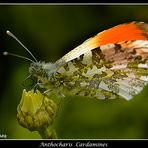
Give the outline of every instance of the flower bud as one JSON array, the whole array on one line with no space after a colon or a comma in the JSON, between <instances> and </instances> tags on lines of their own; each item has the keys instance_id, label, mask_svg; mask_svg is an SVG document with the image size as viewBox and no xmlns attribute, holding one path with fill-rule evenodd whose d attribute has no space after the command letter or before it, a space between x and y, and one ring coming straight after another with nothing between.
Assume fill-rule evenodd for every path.
<instances>
[{"instance_id":1,"label":"flower bud","mask_svg":"<svg viewBox=\"0 0 148 148\"><path fill-rule=\"evenodd\" d=\"M38 131L44 129L53 124L54 118L55 120L57 106L56 105L53 101L45 96L42 95L38 89L35 93L34 90L33 90L26 92L26 91L24 88L22 95L22 97L20 103L17 108L17 117L19 124L28 129L31 131Z\"/></svg>"}]
</instances>

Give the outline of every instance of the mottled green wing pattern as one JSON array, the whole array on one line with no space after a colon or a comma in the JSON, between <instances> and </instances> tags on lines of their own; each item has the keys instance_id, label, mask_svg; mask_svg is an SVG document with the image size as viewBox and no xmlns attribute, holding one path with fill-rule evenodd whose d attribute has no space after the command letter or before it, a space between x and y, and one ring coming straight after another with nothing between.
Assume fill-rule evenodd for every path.
<instances>
[{"instance_id":1,"label":"mottled green wing pattern","mask_svg":"<svg viewBox=\"0 0 148 148\"><path fill-rule=\"evenodd\" d=\"M148 41L140 40L134 41L121 42L117 44L107 44L91 50L89 50L75 59L69 61L59 68L58 72L54 76L54 82L60 89L63 94L77 95L84 96L95 97L99 99L112 99L121 97L129 100L141 92L141 91L148 82Z\"/></svg>"}]
</instances>

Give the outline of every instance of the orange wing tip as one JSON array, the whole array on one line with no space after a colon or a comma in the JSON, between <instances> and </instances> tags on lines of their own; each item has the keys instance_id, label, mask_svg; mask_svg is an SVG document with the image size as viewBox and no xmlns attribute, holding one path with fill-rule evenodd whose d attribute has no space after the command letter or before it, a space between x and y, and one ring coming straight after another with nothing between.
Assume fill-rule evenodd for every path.
<instances>
[{"instance_id":1,"label":"orange wing tip","mask_svg":"<svg viewBox=\"0 0 148 148\"><path fill-rule=\"evenodd\" d=\"M118 25L114 27L104 31L98 34L94 37L94 42L96 42L98 46L99 46L111 43L118 43L123 41L138 40L147 40L148 36L148 24L147 24L143 22L131 22L129 23Z\"/></svg>"},{"instance_id":2,"label":"orange wing tip","mask_svg":"<svg viewBox=\"0 0 148 148\"><path fill-rule=\"evenodd\" d=\"M147 24L143 22L136 22L138 23L135 22L138 28L142 30L143 31L143 35L147 40L148 38L148 24Z\"/></svg>"}]
</instances>

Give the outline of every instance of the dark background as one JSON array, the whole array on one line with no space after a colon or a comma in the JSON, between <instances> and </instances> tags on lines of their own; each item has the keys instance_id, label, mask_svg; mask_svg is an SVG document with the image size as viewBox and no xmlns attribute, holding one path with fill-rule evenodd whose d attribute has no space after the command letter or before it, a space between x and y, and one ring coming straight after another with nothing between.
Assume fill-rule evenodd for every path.
<instances>
[{"instance_id":1,"label":"dark background","mask_svg":"<svg viewBox=\"0 0 148 148\"><path fill-rule=\"evenodd\" d=\"M101 31L122 23L133 21L141 21L148 22L148 6L135 6L121 5L111 6L107 5L91 6L64 6L38 5L34 6L28 5L9 6L0 5L0 82L0 134L7 134L9 139L31 139L40 138L40 135L36 132L31 132L19 125L16 119L16 109L21 97L22 91L24 88L22 85L23 80L28 76L28 68L30 64L28 61L10 56L4 57L2 53L6 50L10 52L29 57L28 53L13 39L6 34L6 30L9 30L15 34L30 50L38 60L49 62L54 62L64 55L66 53L80 44L85 40ZM124 138L122 139L137 138L141 139L144 138L148 138L148 87L146 87L142 93L130 101L122 100L108 100L102 101L94 98L80 97L75 97L65 98L62 102L56 119L55 126L59 138L69 138L73 139L80 138L98 139L107 138Z\"/></svg>"}]
</instances>

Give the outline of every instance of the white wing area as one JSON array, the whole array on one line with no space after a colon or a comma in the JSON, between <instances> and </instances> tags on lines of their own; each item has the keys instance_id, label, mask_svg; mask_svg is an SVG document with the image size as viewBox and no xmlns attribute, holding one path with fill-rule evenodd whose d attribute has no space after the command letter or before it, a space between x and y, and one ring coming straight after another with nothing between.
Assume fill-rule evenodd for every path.
<instances>
[{"instance_id":1,"label":"white wing area","mask_svg":"<svg viewBox=\"0 0 148 148\"><path fill-rule=\"evenodd\" d=\"M119 95L128 100L132 99L134 95L135 96L137 95L143 90L144 86L146 86L148 82L148 81L146 82L147 81L143 82L145 81L129 78L125 78L123 79L119 79L118 78L117 83L119 86L119 90L118 95Z\"/></svg>"},{"instance_id":2,"label":"white wing area","mask_svg":"<svg viewBox=\"0 0 148 148\"><path fill-rule=\"evenodd\" d=\"M102 80L99 85L99 89L100 88L106 91L112 92L116 94L117 94L123 98L127 100L131 100L134 96L138 95L148 83L148 79L146 79L144 78L143 80L129 77L127 77L120 79L116 79L116 83L115 81L112 85L112 89L111 87L109 87L110 82L111 84L112 78L108 79L110 80L105 80L105 82ZM116 90L114 86L118 87L117 88L117 92Z\"/></svg>"},{"instance_id":3,"label":"white wing area","mask_svg":"<svg viewBox=\"0 0 148 148\"><path fill-rule=\"evenodd\" d=\"M96 41L95 37L92 37L90 38L85 41L80 45L75 48L69 52L56 62L57 64L59 63L61 65L66 63L82 55L83 54L87 53L88 52L97 47L98 47L97 40Z\"/></svg>"}]
</instances>

